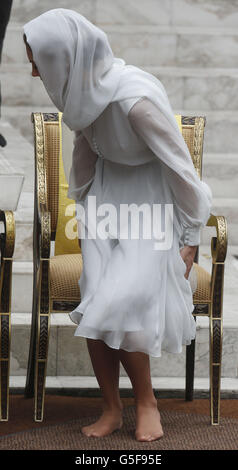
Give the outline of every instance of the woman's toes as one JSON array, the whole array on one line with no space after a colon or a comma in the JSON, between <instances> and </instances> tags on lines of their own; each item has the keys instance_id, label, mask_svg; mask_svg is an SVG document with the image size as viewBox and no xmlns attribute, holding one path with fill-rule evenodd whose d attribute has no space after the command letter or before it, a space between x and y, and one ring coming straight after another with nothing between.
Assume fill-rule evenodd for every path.
<instances>
[{"instance_id":1,"label":"woman's toes","mask_svg":"<svg viewBox=\"0 0 238 470\"><path fill-rule=\"evenodd\" d=\"M161 433L153 436L149 435L149 436L145 435L139 436L137 433L136 436L136 440L139 441L151 442L152 441L157 440L163 437L163 433Z\"/></svg>"},{"instance_id":2,"label":"woman's toes","mask_svg":"<svg viewBox=\"0 0 238 470\"><path fill-rule=\"evenodd\" d=\"M146 435L139 436L141 435L136 434L136 439L139 441L148 441L149 440L149 436L144 436Z\"/></svg>"},{"instance_id":3,"label":"woman's toes","mask_svg":"<svg viewBox=\"0 0 238 470\"><path fill-rule=\"evenodd\" d=\"M112 414L104 412L97 422L93 423L92 425L86 426L81 428L82 433L84 434L88 437L102 437L112 433L113 432L121 428L123 423L121 418Z\"/></svg>"},{"instance_id":4,"label":"woman's toes","mask_svg":"<svg viewBox=\"0 0 238 470\"><path fill-rule=\"evenodd\" d=\"M137 423L135 436L137 440L142 441L152 441L160 438L163 436L163 432L160 420L160 414L156 404L152 406L137 406Z\"/></svg>"}]
</instances>

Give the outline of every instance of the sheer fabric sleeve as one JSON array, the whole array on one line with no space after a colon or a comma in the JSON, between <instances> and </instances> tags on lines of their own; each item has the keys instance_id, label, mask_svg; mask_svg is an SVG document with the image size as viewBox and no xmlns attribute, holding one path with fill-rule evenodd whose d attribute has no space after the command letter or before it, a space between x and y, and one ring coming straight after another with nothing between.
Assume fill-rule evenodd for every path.
<instances>
[{"instance_id":1,"label":"sheer fabric sleeve","mask_svg":"<svg viewBox=\"0 0 238 470\"><path fill-rule=\"evenodd\" d=\"M137 102L131 109L128 115L130 123L135 132L143 139L156 156L162 163L162 167L165 173L167 181L171 190L183 232L182 239L185 245L195 246L200 244L200 228L206 225L209 218L212 202L212 193L210 188L205 182L201 181L196 172L190 153L178 126L173 125L170 119L151 101L147 97Z\"/></svg>"},{"instance_id":2,"label":"sheer fabric sleeve","mask_svg":"<svg viewBox=\"0 0 238 470\"><path fill-rule=\"evenodd\" d=\"M98 156L92 150L89 145L87 140L80 131L76 131L75 134L74 145L72 157L72 164L70 172L69 179L68 197L77 201L78 202L84 200L94 179L95 175L95 166Z\"/></svg>"}]
</instances>

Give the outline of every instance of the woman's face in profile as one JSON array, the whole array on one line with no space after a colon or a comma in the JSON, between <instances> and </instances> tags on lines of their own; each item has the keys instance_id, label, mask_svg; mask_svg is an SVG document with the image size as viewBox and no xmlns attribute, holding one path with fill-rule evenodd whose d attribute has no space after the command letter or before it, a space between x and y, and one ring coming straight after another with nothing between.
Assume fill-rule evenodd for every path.
<instances>
[{"instance_id":1,"label":"woman's face in profile","mask_svg":"<svg viewBox=\"0 0 238 470\"><path fill-rule=\"evenodd\" d=\"M32 65L32 76L35 77L40 77L40 75L37 67L33 59L33 56L32 51L30 47L26 42L25 40L24 40L26 48L27 58L28 56L29 61Z\"/></svg>"}]
</instances>

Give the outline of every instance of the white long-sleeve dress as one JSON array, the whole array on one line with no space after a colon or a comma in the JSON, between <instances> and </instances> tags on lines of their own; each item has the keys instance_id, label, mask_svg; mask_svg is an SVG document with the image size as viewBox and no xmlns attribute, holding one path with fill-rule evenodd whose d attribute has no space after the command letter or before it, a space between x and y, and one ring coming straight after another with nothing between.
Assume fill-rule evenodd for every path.
<instances>
[{"instance_id":1,"label":"white long-sleeve dress","mask_svg":"<svg viewBox=\"0 0 238 470\"><path fill-rule=\"evenodd\" d=\"M190 344L196 333L196 324L192 314L194 309L193 294L196 288L196 279L195 268L191 269L189 279L185 279L186 265L181 256L180 250L183 245L198 245L200 241L200 228L206 224L209 207L204 207L211 195L210 188L198 179L189 151L180 131L176 132L156 106L146 97L140 97L111 102L99 117L87 128L75 133L72 167L70 172L68 197L76 199L79 233L84 233L81 243L83 262L83 270L79 283L81 295L81 302L74 311L69 314L72 321L78 325L74 335L102 340L109 346L116 349L122 348L127 351L140 351L159 358L163 349L172 353L180 353L183 345ZM96 209L102 204L113 204L119 214L120 204L150 204L173 205L172 232L172 242L163 249L155 249L155 242L159 240L152 235L146 239L142 232L142 225L139 226L139 235L138 239L118 237L119 222L123 225L118 215L116 223L108 223L108 238L104 239L100 236L92 236L94 224L87 215L92 199L88 196L96 196ZM167 159L171 158L171 151L176 163L167 165Z\"/></svg>"}]
</instances>

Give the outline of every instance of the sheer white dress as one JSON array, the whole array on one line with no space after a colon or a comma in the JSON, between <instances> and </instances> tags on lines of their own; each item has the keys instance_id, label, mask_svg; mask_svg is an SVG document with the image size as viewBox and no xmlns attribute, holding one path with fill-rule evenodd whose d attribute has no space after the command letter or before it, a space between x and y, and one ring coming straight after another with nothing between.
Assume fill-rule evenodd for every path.
<instances>
[{"instance_id":1,"label":"sheer white dress","mask_svg":"<svg viewBox=\"0 0 238 470\"><path fill-rule=\"evenodd\" d=\"M68 196L77 202L77 216L79 232L85 229L85 235L81 241L83 264L83 271L79 283L81 294L81 302L74 311L69 314L72 321L77 324L75 336L100 339L112 348L143 352L155 357L160 357L162 349L172 353L180 353L183 345L189 345L196 335L196 324L192 314L194 309L193 294L197 285L196 273L193 267L187 280L184 276L187 267L181 256L180 250L183 245L198 245L200 241L200 230L205 222L196 217L196 185L201 183L192 168L192 161L184 139L175 132L157 108L148 98L140 97L110 103L100 116L89 127L75 133L72 167L70 172ZM173 237L170 249L154 249L155 238L146 239L142 234L142 228L138 239L116 237L116 226L109 225L108 238L89 238L90 226L80 207L87 211L89 203L89 196L96 196L96 207L103 203L113 204L119 211L119 204L173 204ZM185 170L181 175L174 173L166 164L166 148L160 146L166 140L168 148L172 146L175 152L178 165L182 163ZM186 173L186 164L188 178L193 186L187 185L183 177Z\"/></svg>"}]
</instances>

